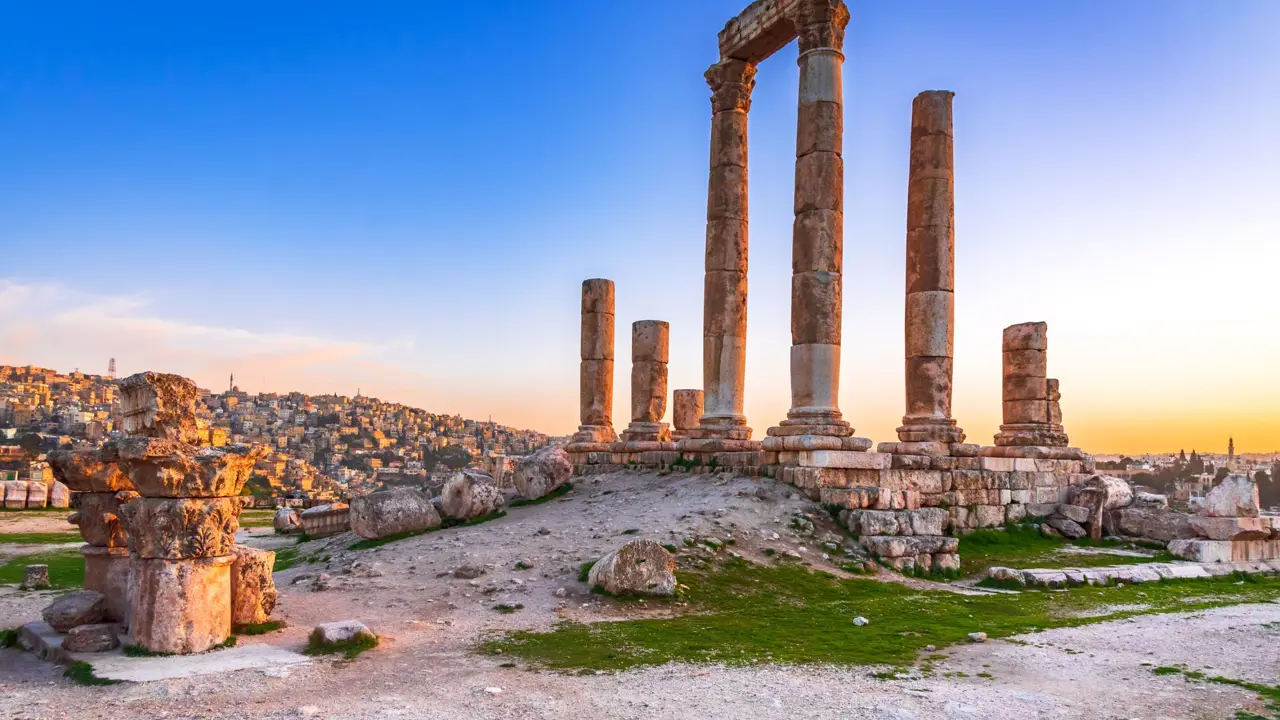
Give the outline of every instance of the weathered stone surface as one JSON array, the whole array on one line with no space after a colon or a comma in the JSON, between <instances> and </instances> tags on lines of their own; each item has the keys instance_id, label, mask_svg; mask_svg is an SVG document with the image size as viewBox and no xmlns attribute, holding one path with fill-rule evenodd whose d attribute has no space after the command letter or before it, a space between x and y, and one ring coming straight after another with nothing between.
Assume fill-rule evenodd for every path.
<instances>
[{"instance_id":1,"label":"weathered stone surface","mask_svg":"<svg viewBox=\"0 0 1280 720\"><path fill-rule=\"evenodd\" d=\"M194 382L178 375L151 372L145 372L126 377L118 383L121 410L124 417L124 432L129 435L168 439L193 444L199 441L195 407L200 394Z\"/></svg>"},{"instance_id":2,"label":"weathered stone surface","mask_svg":"<svg viewBox=\"0 0 1280 720\"><path fill-rule=\"evenodd\" d=\"M349 520L351 528L356 534L368 539L377 539L404 532L416 532L438 527L441 523L441 519L427 496L416 489L399 488L374 493L351 499Z\"/></svg>"},{"instance_id":3,"label":"weathered stone surface","mask_svg":"<svg viewBox=\"0 0 1280 720\"><path fill-rule=\"evenodd\" d=\"M676 430L682 431L696 428L703 411L703 391L699 389L679 389L674 391L673 423Z\"/></svg>"},{"instance_id":4,"label":"weathered stone surface","mask_svg":"<svg viewBox=\"0 0 1280 720\"><path fill-rule=\"evenodd\" d=\"M1258 517L1214 517L1190 516L1189 522L1191 529L1200 537L1212 540L1266 540L1272 535L1271 519Z\"/></svg>"},{"instance_id":5,"label":"weathered stone surface","mask_svg":"<svg viewBox=\"0 0 1280 720\"><path fill-rule=\"evenodd\" d=\"M534 499L542 497L567 483L572 475L572 464L565 452L559 447L549 446L521 459L517 465L514 477L514 485L523 498Z\"/></svg>"},{"instance_id":6,"label":"weathered stone surface","mask_svg":"<svg viewBox=\"0 0 1280 720\"><path fill-rule=\"evenodd\" d=\"M375 639L378 637L363 623L356 620L346 620L320 624L316 626L310 635L311 642L323 644L332 644L350 641L363 637Z\"/></svg>"},{"instance_id":7,"label":"weathered stone surface","mask_svg":"<svg viewBox=\"0 0 1280 720\"><path fill-rule=\"evenodd\" d=\"M67 508L70 506L71 492L69 488L61 482L56 481L49 487L48 506L54 508Z\"/></svg>"},{"instance_id":8,"label":"weathered stone surface","mask_svg":"<svg viewBox=\"0 0 1280 720\"><path fill-rule=\"evenodd\" d=\"M77 626L69 630L63 640L62 648L69 652L105 652L116 648L120 645L116 630L116 625L109 623L98 623Z\"/></svg>"},{"instance_id":9,"label":"weathered stone surface","mask_svg":"<svg viewBox=\"0 0 1280 720\"><path fill-rule=\"evenodd\" d=\"M105 616L108 621L127 622L129 618L129 583L131 568L131 561L126 547L102 547L87 545L81 548L85 566L84 589L99 592L106 598Z\"/></svg>"},{"instance_id":10,"label":"weathered stone surface","mask_svg":"<svg viewBox=\"0 0 1280 720\"><path fill-rule=\"evenodd\" d=\"M3 484L4 507L8 509L24 509L26 506L28 491L28 484L24 481L7 481L0 484Z\"/></svg>"},{"instance_id":11,"label":"weathered stone surface","mask_svg":"<svg viewBox=\"0 0 1280 720\"><path fill-rule=\"evenodd\" d=\"M49 569L48 564L33 564L24 566L24 580L21 585L21 589L28 590L42 589L50 586Z\"/></svg>"},{"instance_id":12,"label":"weathered stone surface","mask_svg":"<svg viewBox=\"0 0 1280 720\"><path fill-rule=\"evenodd\" d=\"M113 445L121 471L129 477L138 493L145 497L165 498L237 497L251 474L255 462L268 452L268 448L234 445L220 448L191 446L171 440L142 437L122 439Z\"/></svg>"},{"instance_id":13,"label":"weathered stone surface","mask_svg":"<svg viewBox=\"0 0 1280 720\"><path fill-rule=\"evenodd\" d=\"M588 576L588 585L598 587L613 595L635 595L670 596L675 594L676 581L674 556L658 543L651 540L634 540L604 556L593 565Z\"/></svg>"},{"instance_id":14,"label":"weathered stone surface","mask_svg":"<svg viewBox=\"0 0 1280 720\"><path fill-rule=\"evenodd\" d=\"M875 535L882 535L886 536L899 534L899 522L897 513L890 511L868 510L842 510L842 517L850 533L860 536Z\"/></svg>"},{"instance_id":15,"label":"weathered stone surface","mask_svg":"<svg viewBox=\"0 0 1280 720\"><path fill-rule=\"evenodd\" d=\"M27 483L27 496L26 507L30 509L41 509L47 506L47 501L48 486L41 482L31 481Z\"/></svg>"},{"instance_id":16,"label":"weathered stone surface","mask_svg":"<svg viewBox=\"0 0 1280 720\"><path fill-rule=\"evenodd\" d=\"M1169 550L1173 555L1196 562L1217 563L1280 559L1280 540L1227 540L1180 539L1169 542Z\"/></svg>"},{"instance_id":17,"label":"weathered stone surface","mask_svg":"<svg viewBox=\"0 0 1280 720\"><path fill-rule=\"evenodd\" d=\"M959 538L944 536L865 536L860 539L861 544L871 552L882 558L915 557L922 554L955 553L959 547Z\"/></svg>"},{"instance_id":18,"label":"weathered stone surface","mask_svg":"<svg viewBox=\"0 0 1280 720\"><path fill-rule=\"evenodd\" d=\"M502 505L504 500L500 490L491 484L481 482L475 477L459 472L443 487L441 511L448 517L465 521L490 514L498 510Z\"/></svg>"},{"instance_id":19,"label":"weathered stone surface","mask_svg":"<svg viewBox=\"0 0 1280 720\"><path fill-rule=\"evenodd\" d=\"M1091 477L1082 487L1098 491L1101 497L1103 510L1112 510L1130 506L1133 501L1133 489L1124 479L1102 475Z\"/></svg>"},{"instance_id":20,"label":"weathered stone surface","mask_svg":"<svg viewBox=\"0 0 1280 720\"><path fill-rule=\"evenodd\" d=\"M133 562L130 582L131 614L131 633L136 643L151 651L187 654L205 651L225 641L231 630L231 590L230 573L233 556L180 560L135 558Z\"/></svg>"},{"instance_id":21,"label":"weathered stone surface","mask_svg":"<svg viewBox=\"0 0 1280 720\"><path fill-rule=\"evenodd\" d=\"M316 538L329 536L350 530L350 523L349 519L350 509L346 503L336 502L306 509L298 515L303 531L312 538Z\"/></svg>"},{"instance_id":22,"label":"weathered stone surface","mask_svg":"<svg viewBox=\"0 0 1280 720\"><path fill-rule=\"evenodd\" d=\"M181 559L229 556L239 527L239 516L243 505L241 498L156 498L142 497L123 505L120 511L129 530L129 549L138 558L158 558Z\"/></svg>"},{"instance_id":23,"label":"weathered stone surface","mask_svg":"<svg viewBox=\"0 0 1280 720\"><path fill-rule=\"evenodd\" d=\"M124 490L116 492L76 492L71 500L76 511L68 517L68 522L77 526L83 539L89 545L105 547L126 547L128 543L128 527L123 518L121 507L139 496L135 491Z\"/></svg>"},{"instance_id":24,"label":"weathered stone surface","mask_svg":"<svg viewBox=\"0 0 1280 720\"><path fill-rule=\"evenodd\" d=\"M301 530L301 522L297 510L287 507L280 507L276 509L273 519L273 527L276 533L281 534L290 534L295 533Z\"/></svg>"},{"instance_id":25,"label":"weathered stone surface","mask_svg":"<svg viewBox=\"0 0 1280 720\"><path fill-rule=\"evenodd\" d=\"M1024 350L1011 350L1003 352L1004 372L1004 377L1029 377L1042 378L1046 376L1047 370L1047 355L1045 350L1022 349Z\"/></svg>"},{"instance_id":26,"label":"weathered stone surface","mask_svg":"<svg viewBox=\"0 0 1280 720\"><path fill-rule=\"evenodd\" d=\"M106 604L104 596L100 593L89 590L81 590L62 595L42 611L42 617L54 630L64 633L77 626L103 622Z\"/></svg>"},{"instance_id":27,"label":"weathered stone surface","mask_svg":"<svg viewBox=\"0 0 1280 720\"><path fill-rule=\"evenodd\" d=\"M1064 536L1070 539L1076 539L1084 537L1087 533L1081 525L1074 521L1060 515L1055 515L1046 521L1048 526L1056 530Z\"/></svg>"},{"instance_id":28,"label":"weathered stone surface","mask_svg":"<svg viewBox=\"0 0 1280 720\"><path fill-rule=\"evenodd\" d=\"M235 626L263 623L268 620L277 602L277 593L273 578L275 552L236 545L232 549L233 560L231 568L231 623Z\"/></svg>"},{"instance_id":29,"label":"weathered stone surface","mask_svg":"<svg viewBox=\"0 0 1280 720\"><path fill-rule=\"evenodd\" d=\"M1047 322L1029 322L1013 325L1005 328L1003 332L1003 339L1002 350L1011 351L1028 349L1033 350L1047 350Z\"/></svg>"},{"instance_id":30,"label":"weathered stone surface","mask_svg":"<svg viewBox=\"0 0 1280 720\"><path fill-rule=\"evenodd\" d=\"M131 482L119 469L115 462L103 456L110 454L96 449L64 450L54 451L48 455L48 461L56 479L74 492L113 492L133 489Z\"/></svg>"},{"instance_id":31,"label":"weathered stone surface","mask_svg":"<svg viewBox=\"0 0 1280 720\"><path fill-rule=\"evenodd\" d=\"M1208 517L1257 517L1260 512L1259 492L1256 483L1245 475L1228 475L1222 482L1207 493L1198 514Z\"/></svg>"},{"instance_id":32,"label":"weathered stone surface","mask_svg":"<svg viewBox=\"0 0 1280 720\"><path fill-rule=\"evenodd\" d=\"M1078 524L1083 524L1090 521L1092 510L1087 507L1063 503L1057 507L1057 513L1062 516Z\"/></svg>"}]
</instances>

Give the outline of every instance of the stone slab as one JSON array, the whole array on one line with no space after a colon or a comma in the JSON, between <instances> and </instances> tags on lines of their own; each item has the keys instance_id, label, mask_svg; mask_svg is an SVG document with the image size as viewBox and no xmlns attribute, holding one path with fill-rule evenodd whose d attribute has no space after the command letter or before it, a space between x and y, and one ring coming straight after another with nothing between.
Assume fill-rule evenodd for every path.
<instances>
[{"instance_id":1,"label":"stone slab","mask_svg":"<svg viewBox=\"0 0 1280 720\"><path fill-rule=\"evenodd\" d=\"M815 467L857 469L887 469L891 467L892 458L889 454L868 452L824 450L804 452L799 453L799 465L803 467Z\"/></svg>"}]
</instances>

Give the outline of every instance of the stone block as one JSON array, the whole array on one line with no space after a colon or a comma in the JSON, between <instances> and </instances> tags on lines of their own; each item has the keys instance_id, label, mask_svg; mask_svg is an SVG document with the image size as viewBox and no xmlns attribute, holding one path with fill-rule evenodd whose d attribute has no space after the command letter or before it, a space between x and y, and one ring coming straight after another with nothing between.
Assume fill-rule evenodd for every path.
<instances>
[{"instance_id":1,"label":"stone block","mask_svg":"<svg viewBox=\"0 0 1280 720\"><path fill-rule=\"evenodd\" d=\"M1004 526L1005 518L1005 509L1003 505L975 505L970 508L971 519L970 526L978 528L991 528Z\"/></svg>"},{"instance_id":2,"label":"stone block","mask_svg":"<svg viewBox=\"0 0 1280 720\"><path fill-rule=\"evenodd\" d=\"M949 291L931 290L906 294L906 334L905 351L907 357L948 357L952 356L954 318L954 294Z\"/></svg>"},{"instance_id":3,"label":"stone block","mask_svg":"<svg viewBox=\"0 0 1280 720\"><path fill-rule=\"evenodd\" d=\"M1003 377L1045 377L1047 370L1047 358L1045 350L1027 349L1020 349L1016 350L1006 350L1003 354Z\"/></svg>"},{"instance_id":4,"label":"stone block","mask_svg":"<svg viewBox=\"0 0 1280 720\"><path fill-rule=\"evenodd\" d=\"M959 547L959 540L953 537L941 536L863 536L859 542L869 551L881 558L915 557L921 554L956 553Z\"/></svg>"},{"instance_id":5,"label":"stone block","mask_svg":"<svg viewBox=\"0 0 1280 720\"><path fill-rule=\"evenodd\" d=\"M582 286L582 297L581 314L604 314L613 315L615 306L615 286L612 280L596 278L584 280Z\"/></svg>"},{"instance_id":6,"label":"stone block","mask_svg":"<svg viewBox=\"0 0 1280 720\"><path fill-rule=\"evenodd\" d=\"M1191 516L1189 522L1191 529L1200 537L1212 540L1264 540L1270 538L1272 531L1270 518L1254 517L1213 517Z\"/></svg>"},{"instance_id":7,"label":"stone block","mask_svg":"<svg viewBox=\"0 0 1280 720\"><path fill-rule=\"evenodd\" d=\"M69 630L62 642L62 649L68 652L81 653L104 652L114 649L120 645L115 625L110 623L99 623L78 626Z\"/></svg>"},{"instance_id":8,"label":"stone block","mask_svg":"<svg viewBox=\"0 0 1280 720\"><path fill-rule=\"evenodd\" d=\"M196 421L196 403L199 398L199 392L194 382L178 375L150 372L145 372L130 376L118 382L124 431L127 435L163 439L190 444L199 443L199 432Z\"/></svg>"},{"instance_id":9,"label":"stone block","mask_svg":"<svg viewBox=\"0 0 1280 720\"><path fill-rule=\"evenodd\" d=\"M676 389L673 394L673 425L678 430L687 430L696 428L703 413L703 391L696 389Z\"/></svg>"},{"instance_id":10,"label":"stone block","mask_svg":"<svg viewBox=\"0 0 1280 720\"><path fill-rule=\"evenodd\" d=\"M268 452L267 448L235 445L218 448L186 445L172 440L142 437L120 439L114 446L121 471L128 476L138 493L145 497L190 498L237 497L251 474L255 463Z\"/></svg>"},{"instance_id":11,"label":"stone block","mask_svg":"<svg viewBox=\"0 0 1280 720\"><path fill-rule=\"evenodd\" d=\"M130 596L132 600L130 629L136 643L151 651L184 654L203 652L225 641L231 632L231 593L230 572L233 556L184 560L133 559Z\"/></svg>"},{"instance_id":12,"label":"stone block","mask_svg":"<svg viewBox=\"0 0 1280 720\"><path fill-rule=\"evenodd\" d=\"M36 482L32 481L27 483L27 491L26 508L31 509L42 509L47 506L48 496L48 486L41 482Z\"/></svg>"},{"instance_id":13,"label":"stone block","mask_svg":"<svg viewBox=\"0 0 1280 720\"><path fill-rule=\"evenodd\" d=\"M1048 401L1047 379L1040 377L1032 377L1020 376L1018 377L1004 377L1002 384L1002 399L1006 402L1010 401L1029 400Z\"/></svg>"},{"instance_id":14,"label":"stone block","mask_svg":"<svg viewBox=\"0 0 1280 720\"><path fill-rule=\"evenodd\" d=\"M981 468L988 471L1011 472L1015 470L1014 458L981 457Z\"/></svg>"},{"instance_id":15,"label":"stone block","mask_svg":"<svg viewBox=\"0 0 1280 720\"><path fill-rule=\"evenodd\" d=\"M603 314L594 313L581 315L581 345L580 352L582 360L615 360L615 317L611 314Z\"/></svg>"},{"instance_id":16,"label":"stone block","mask_svg":"<svg viewBox=\"0 0 1280 720\"><path fill-rule=\"evenodd\" d=\"M81 492L74 495L71 501L76 511L68 517L68 522L77 526L83 539L90 545L105 547L126 547L128 543L128 527L123 518L121 507L138 497L136 492L126 490L117 492Z\"/></svg>"},{"instance_id":17,"label":"stone block","mask_svg":"<svg viewBox=\"0 0 1280 720\"><path fill-rule=\"evenodd\" d=\"M1208 517L1257 517L1260 513L1259 493L1256 483L1245 475L1230 475L1207 493L1198 514Z\"/></svg>"},{"instance_id":18,"label":"stone block","mask_svg":"<svg viewBox=\"0 0 1280 720\"><path fill-rule=\"evenodd\" d=\"M70 508L71 491L66 485L55 480L49 489L48 506L55 508Z\"/></svg>"},{"instance_id":19,"label":"stone block","mask_svg":"<svg viewBox=\"0 0 1280 720\"><path fill-rule=\"evenodd\" d=\"M800 465L812 467L827 467L832 468L888 470L891 464L891 456L880 453L841 451L819 450L818 451L804 452L800 454Z\"/></svg>"},{"instance_id":20,"label":"stone block","mask_svg":"<svg viewBox=\"0 0 1280 720\"><path fill-rule=\"evenodd\" d=\"M843 184L844 170L841 156L834 152L818 151L797 158L795 169L794 213L798 214L813 210L842 210L844 189Z\"/></svg>"},{"instance_id":21,"label":"stone block","mask_svg":"<svg viewBox=\"0 0 1280 720\"><path fill-rule=\"evenodd\" d=\"M1019 503L1015 503L1005 506L1006 516L1006 523L1019 523L1023 522L1027 515L1027 505Z\"/></svg>"},{"instance_id":22,"label":"stone block","mask_svg":"<svg viewBox=\"0 0 1280 720\"><path fill-rule=\"evenodd\" d=\"M1013 325L1005 328L1003 332L1002 350L1006 351L1030 349L1043 351L1047 350L1047 323L1041 322L1030 322Z\"/></svg>"},{"instance_id":23,"label":"stone block","mask_svg":"<svg viewBox=\"0 0 1280 720\"><path fill-rule=\"evenodd\" d=\"M912 535L943 535L950 520L949 513L945 510L937 508L923 508L915 510L910 510L903 513L909 524Z\"/></svg>"},{"instance_id":24,"label":"stone block","mask_svg":"<svg viewBox=\"0 0 1280 720\"><path fill-rule=\"evenodd\" d=\"M232 548L233 560L230 573L231 591L231 620L233 627L263 623L268 620L276 604L278 594L273 579L275 552L237 545Z\"/></svg>"},{"instance_id":25,"label":"stone block","mask_svg":"<svg viewBox=\"0 0 1280 720\"><path fill-rule=\"evenodd\" d=\"M48 461L56 479L74 492L112 492L134 489L126 476L120 472L116 463L105 459L101 449L60 450L49 453Z\"/></svg>"},{"instance_id":26,"label":"stone block","mask_svg":"<svg viewBox=\"0 0 1280 720\"><path fill-rule=\"evenodd\" d=\"M842 292L841 277L840 273L812 271L792 275L792 309L791 328L793 346L813 344L839 346L841 342Z\"/></svg>"},{"instance_id":27,"label":"stone block","mask_svg":"<svg viewBox=\"0 0 1280 720\"><path fill-rule=\"evenodd\" d=\"M410 488L395 488L354 498L350 502L349 521L354 532L365 539L376 539L407 532L417 532L439 527L441 519L429 497L419 490ZM566 481L572 469L565 454L557 448L553 448L563 456Z\"/></svg>"},{"instance_id":28,"label":"stone block","mask_svg":"<svg viewBox=\"0 0 1280 720\"><path fill-rule=\"evenodd\" d=\"M28 491L28 484L24 481L7 481L0 484L3 488L4 507L8 509L24 509L26 506Z\"/></svg>"},{"instance_id":29,"label":"stone block","mask_svg":"<svg viewBox=\"0 0 1280 720\"><path fill-rule=\"evenodd\" d=\"M19 589L28 590L35 590L50 587L49 568L47 564L33 564L24 566L24 579Z\"/></svg>"},{"instance_id":30,"label":"stone block","mask_svg":"<svg viewBox=\"0 0 1280 720\"><path fill-rule=\"evenodd\" d=\"M793 273L816 272L840 273L842 269L843 247L843 217L841 211L831 210L813 210L796 215L793 224L793 250L792 255Z\"/></svg>"},{"instance_id":31,"label":"stone block","mask_svg":"<svg viewBox=\"0 0 1280 720\"><path fill-rule=\"evenodd\" d=\"M129 617L129 583L131 563L127 547L101 547L86 545L81 548L81 553L84 558L84 588L102 594L105 599L105 618L112 621L127 622Z\"/></svg>"},{"instance_id":32,"label":"stone block","mask_svg":"<svg viewBox=\"0 0 1280 720\"><path fill-rule=\"evenodd\" d=\"M891 454L891 469L950 469L949 467L945 468L939 467L936 461L943 460L951 460L951 458L933 458L921 455L907 455ZM881 447L885 444L881 442ZM883 452L883 448L879 448Z\"/></svg>"},{"instance_id":33,"label":"stone block","mask_svg":"<svg viewBox=\"0 0 1280 720\"><path fill-rule=\"evenodd\" d=\"M1092 511L1091 508L1063 503L1058 506L1056 513L1081 525L1090 521Z\"/></svg>"},{"instance_id":34,"label":"stone block","mask_svg":"<svg viewBox=\"0 0 1280 720\"><path fill-rule=\"evenodd\" d=\"M62 595L42 610L42 619L58 632L65 633L76 626L101 623L105 616L105 597L100 593L89 590L81 590Z\"/></svg>"},{"instance_id":35,"label":"stone block","mask_svg":"<svg viewBox=\"0 0 1280 720\"><path fill-rule=\"evenodd\" d=\"M899 521L898 514L892 511L866 510L849 510L846 519L848 531L858 536L869 535L899 535Z\"/></svg>"}]
</instances>

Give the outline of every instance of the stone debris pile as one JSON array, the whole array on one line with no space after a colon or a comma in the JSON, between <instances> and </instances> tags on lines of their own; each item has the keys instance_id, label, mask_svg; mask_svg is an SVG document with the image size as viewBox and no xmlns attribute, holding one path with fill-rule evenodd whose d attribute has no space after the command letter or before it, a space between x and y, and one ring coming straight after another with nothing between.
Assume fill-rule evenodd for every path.
<instances>
[{"instance_id":1,"label":"stone debris pile","mask_svg":"<svg viewBox=\"0 0 1280 720\"><path fill-rule=\"evenodd\" d=\"M1250 561L1280 561L1280 516L1265 516L1261 514L1257 484L1253 479L1243 475L1229 475L1206 495L1197 515L1189 518L1188 522L1194 537L1174 539L1168 546L1173 555L1200 562L1217 563L1232 563Z\"/></svg>"}]
</instances>

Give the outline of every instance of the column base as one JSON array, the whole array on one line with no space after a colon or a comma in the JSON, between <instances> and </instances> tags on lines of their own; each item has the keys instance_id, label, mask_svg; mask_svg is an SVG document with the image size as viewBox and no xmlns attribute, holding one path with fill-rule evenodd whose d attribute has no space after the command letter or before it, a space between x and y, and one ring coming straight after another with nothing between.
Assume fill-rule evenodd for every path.
<instances>
[{"instance_id":1,"label":"column base","mask_svg":"<svg viewBox=\"0 0 1280 720\"><path fill-rule=\"evenodd\" d=\"M621 442L671 442L671 432L668 423L648 422L633 422L621 434Z\"/></svg>"},{"instance_id":2,"label":"column base","mask_svg":"<svg viewBox=\"0 0 1280 720\"><path fill-rule=\"evenodd\" d=\"M137 644L154 652L185 654L202 652L225 641L231 633L231 592L230 573L233 556L175 560L134 558L130 584L133 601L131 611L131 632Z\"/></svg>"},{"instance_id":3,"label":"column base","mask_svg":"<svg viewBox=\"0 0 1280 720\"><path fill-rule=\"evenodd\" d=\"M1004 424L1000 426L1000 432L994 436L994 444L1001 447L1024 446L1065 447L1069 446L1069 439L1062 425L1043 423L1021 423L1019 424Z\"/></svg>"},{"instance_id":4,"label":"column base","mask_svg":"<svg viewBox=\"0 0 1280 720\"><path fill-rule=\"evenodd\" d=\"M924 442L929 443L963 443L966 437L964 431L958 427L955 420L950 418L918 417L904 417L902 426L896 429L899 440L904 443Z\"/></svg>"},{"instance_id":5,"label":"column base","mask_svg":"<svg viewBox=\"0 0 1280 720\"><path fill-rule=\"evenodd\" d=\"M781 438L800 436L818 436L838 439L853 437L854 429L848 422L843 420L841 412L833 408L792 408L788 413L788 417L775 426L767 429L767 436ZM811 449L845 449L843 448L827 447ZM870 448L870 440L866 446Z\"/></svg>"},{"instance_id":6,"label":"column base","mask_svg":"<svg viewBox=\"0 0 1280 720\"><path fill-rule=\"evenodd\" d=\"M699 426L686 431L686 438L698 440L718 439L722 440L749 441L753 432L751 428L746 426L746 416L736 415L734 416L703 416L699 422Z\"/></svg>"},{"instance_id":7,"label":"column base","mask_svg":"<svg viewBox=\"0 0 1280 720\"><path fill-rule=\"evenodd\" d=\"M877 445L877 452L896 455L930 457L979 457L980 446L976 444L916 441L910 442L883 442Z\"/></svg>"},{"instance_id":8,"label":"column base","mask_svg":"<svg viewBox=\"0 0 1280 720\"><path fill-rule=\"evenodd\" d=\"M128 549L124 547L109 547L86 545L81 548L85 565L83 587L87 590L91 590L101 593L105 599L107 618L112 621L128 624L130 605L129 596L129 581L131 564Z\"/></svg>"},{"instance_id":9,"label":"column base","mask_svg":"<svg viewBox=\"0 0 1280 720\"><path fill-rule=\"evenodd\" d=\"M864 452L871 449L873 442L868 438L857 437L852 435L840 437L829 435L790 435L780 436L771 434L764 439L761 445L762 449L767 452L797 452L825 450Z\"/></svg>"},{"instance_id":10,"label":"column base","mask_svg":"<svg viewBox=\"0 0 1280 720\"><path fill-rule=\"evenodd\" d=\"M565 447L565 451L570 453L601 452L609 452L611 444L618 441L618 437L612 426L580 426L577 432L571 437L570 441Z\"/></svg>"}]
</instances>

